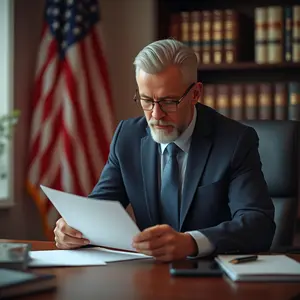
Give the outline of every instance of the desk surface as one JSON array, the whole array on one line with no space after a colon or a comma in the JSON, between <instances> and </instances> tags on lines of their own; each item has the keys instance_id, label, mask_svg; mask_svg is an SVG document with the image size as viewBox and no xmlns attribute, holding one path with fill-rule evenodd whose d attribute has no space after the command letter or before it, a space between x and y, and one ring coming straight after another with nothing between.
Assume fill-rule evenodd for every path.
<instances>
[{"instance_id":1,"label":"desk surface","mask_svg":"<svg viewBox=\"0 0 300 300\"><path fill-rule=\"evenodd\" d=\"M43 273L54 273L57 277L57 290L34 295L21 298L24 299L63 300L70 299L74 300L107 299L156 299L220 299L224 300L229 299L281 300L285 299L294 300L300 300L300 283L235 283L225 278L176 278L169 275L168 268L168 264L144 260L113 263L104 266L82 267L68 267L35 269L35 271ZM33 250L39 250L56 249L53 242L21 241L31 243ZM300 255L293 255L292 257L300 262ZM13 242L8 240L0 240L1 241Z\"/></svg>"}]
</instances>

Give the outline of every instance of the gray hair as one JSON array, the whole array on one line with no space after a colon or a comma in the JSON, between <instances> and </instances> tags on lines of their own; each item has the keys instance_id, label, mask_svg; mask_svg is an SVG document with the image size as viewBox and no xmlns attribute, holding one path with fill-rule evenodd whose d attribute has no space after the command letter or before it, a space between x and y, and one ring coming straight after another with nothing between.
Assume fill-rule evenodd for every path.
<instances>
[{"instance_id":1,"label":"gray hair","mask_svg":"<svg viewBox=\"0 0 300 300\"><path fill-rule=\"evenodd\" d=\"M182 43L176 40L172 39L165 39L156 41L148 45L139 52L134 61L136 77L141 69L145 72L149 74L154 74L158 73L162 71L167 67L171 65L178 66L183 76L183 80L187 83L197 82L197 70L198 66L197 57L193 50Z\"/></svg>"}]
</instances>

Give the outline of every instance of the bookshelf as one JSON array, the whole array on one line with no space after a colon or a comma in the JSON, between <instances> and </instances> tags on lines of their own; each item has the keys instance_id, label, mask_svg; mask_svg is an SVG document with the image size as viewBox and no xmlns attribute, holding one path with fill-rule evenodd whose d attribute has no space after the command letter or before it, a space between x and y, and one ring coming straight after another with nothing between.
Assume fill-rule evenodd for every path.
<instances>
[{"instance_id":1,"label":"bookshelf","mask_svg":"<svg viewBox=\"0 0 300 300\"><path fill-rule=\"evenodd\" d=\"M178 32L181 41L188 42L199 56L198 78L204 85L203 102L229 117L239 120L253 119L272 120L300 120L300 43L296 42L296 53L293 46L287 47L288 43L294 43L294 39L300 41L300 11L296 12L296 22L294 16L287 13L288 7L294 14L293 7L300 6L299 0L253 0L249 1L233 0L157 0L157 39L172 37L178 38L171 33ZM207 11L212 12L209 44L212 50L212 45L221 45L225 50L226 33L228 21L228 10L234 11L238 16L230 26L234 28L238 27L238 33L234 33L236 46L239 52L230 63L224 59L224 52L222 56L222 61L217 62L212 60L204 62L201 52L208 43L203 34L204 22L208 20L202 12ZM213 22L217 20L222 23L221 30L223 35L216 44L215 27ZM264 60L256 45L263 46L267 48ZM213 11L224 11L223 19L218 19ZM188 31L182 34L183 27L181 21L189 24ZM298 57L287 58L286 52L291 53L291 49ZM191 24L199 22L197 29L200 33L195 37L195 28ZM266 30L262 41L259 30ZM280 51L276 48L271 48L274 44L282 46ZM182 16L181 12L187 12L189 16ZM263 23L261 17L263 11L265 15ZM277 7L281 7L282 11L278 13ZM199 11L201 16L193 13ZM293 21L288 23L288 17ZM298 215L300 221L300 206Z\"/></svg>"},{"instance_id":2,"label":"bookshelf","mask_svg":"<svg viewBox=\"0 0 300 300\"><path fill-rule=\"evenodd\" d=\"M264 63L266 64L258 64L254 62L236 62L238 63L233 63L229 64L225 63L217 64L199 64L199 71L219 71L217 70L224 71L245 70L262 70L275 69L282 72L291 69L299 69L300 71L300 63L294 63L286 62L270 64Z\"/></svg>"},{"instance_id":3,"label":"bookshelf","mask_svg":"<svg viewBox=\"0 0 300 300\"><path fill-rule=\"evenodd\" d=\"M246 113L250 106L257 106L258 113L251 118L260 119L287 119L300 120L300 42L294 42L294 32L298 32L296 39L300 40L300 0L253 0L249 1L231 0L157 0L157 35L159 39L173 37L187 44L194 49L199 58L198 78L204 85L203 102L214 108L227 116L232 117L231 110L240 109L239 118L248 119L250 115ZM247 102L247 90L252 91L251 99ZM290 25L292 29L288 30L288 20L291 20ZM260 109L269 113L259 114ZM289 59L287 54L293 55ZM297 47L295 52L293 46ZM207 58L205 53L209 53ZM206 97L210 98L207 102Z\"/></svg>"}]
</instances>

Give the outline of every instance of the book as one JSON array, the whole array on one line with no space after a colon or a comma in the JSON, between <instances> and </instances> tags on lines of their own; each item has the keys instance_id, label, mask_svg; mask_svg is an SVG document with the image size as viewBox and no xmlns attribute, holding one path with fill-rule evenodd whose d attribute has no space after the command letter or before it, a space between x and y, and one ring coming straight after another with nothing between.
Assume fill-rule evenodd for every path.
<instances>
[{"instance_id":1,"label":"book","mask_svg":"<svg viewBox=\"0 0 300 300\"><path fill-rule=\"evenodd\" d=\"M212 13L212 59L213 63L218 64L224 62L224 50L223 46L224 38L224 12L221 10L213 10Z\"/></svg>"},{"instance_id":2,"label":"book","mask_svg":"<svg viewBox=\"0 0 300 300\"><path fill-rule=\"evenodd\" d=\"M267 44L268 54L267 52L268 63L279 63L283 61L283 44L283 31L284 27L283 20L283 8L279 6L268 6L267 9L267 19L268 23L267 40Z\"/></svg>"},{"instance_id":3,"label":"book","mask_svg":"<svg viewBox=\"0 0 300 300\"><path fill-rule=\"evenodd\" d=\"M285 255L258 255L258 259L254 261L244 263L234 264L230 263L231 260L237 257L236 255L218 255L215 259L219 265L231 280L236 281L300 281L300 264L295 260L290 258ZM244 257L242 255L238 257Z\"/></svg>"},{"instance_id":4,"label":"book","mask_svg":"<svg viewBox=\"0 0 300 300\"><path fill-rule=\"evenodd\" d=\"M292 41L293 35L292 37L293 31L293 11L292 6L288 6L284 8L284 53L285 61L290 62L292 61Z\"/></svg>"},{"instance_id":5,"label":"book","mask_svg":"<svg viewBox=\"0 0 300 300\"><path fill-rule=\"evenodd\" d=\"M294 5L293 7L292 16L293 14L292 29L292 61L295 62L300 62L300 5Z\"/></svg>"},{"instance_id":6,"label":"book","mask_svg":"<svg viewBox=\"0 0 300 300\"><path fill-rule=\"evenodd\" d=\"M217 90L216 95L216 107L217 111L227 117L230 117L231 110L230 91L230 86L227 84L217 84L216 86Z\"/></svg>"},{"instance_id":7,"label":"book","mask_svg":"<svg viewBox=\"0 0 300 300\"><path fill-rule=\"evenodd\" d=\"M248 83L250 84L245 84L244 103L245 101L245 119L250 120L254 120L258 119L259 106L258 99L258 86L255 84Z\"/></svg>"},{"instance_id":8,"label":"book","mask_svg":"<svg viewBox=\"0 0 300 300\"><path fill-rule=\"evenodd\" d=\"M201 61L201 12L199 11L192 11L190 15L190 39L191 47L194 51L197 57L198 63L202 62Z\"/></svg>"},{"instance_id":9,"label":"book","mask_svg":"<svg viewBox=\"0 0 300 300\"><path fill-rule=\"evenodd\" d=\"M289 82L288 89L288 101L289 103L288 108L289 114L288 112L289 118L289 120L299 121L300 119L300 82Z\"/></svg>"},{"instance_id":10,"label":"book","mask_svg":"<svg viewBox=\"0 0 300 300\"><path fill-rule=\"evenodd\" d=\"M287 120L288 118L288 100L287 85L284 83L277 82L275 83L274 84L274 119L277 120Z\"/></svg>"},{"instance_id":11,"label":"book","mask_svg":"<svg viewBox=\"0 0 300 300\"><path fill-rule=\"evenodd\" d=\"M207 10L206 10L202 12L202 27L201 31L202 37L201 36L202 44L202 54L201 63L206 64L212 63L213 62L212 57L212 22L213 24L212 16L212 12Z\"/></svg>"},{"instance_id":12,"label":"book","mask_svg":"<svg viewBox=\"0 0 300 300\"><path fill-rule=\"evenodd\" d=\"M5 269L0 269L0 299L6 299L14 297L21 296L48 290L54 289L56 286L56 279L55 275L49 274L39 274L31 272L26 272L17 270Z\"/></svg>"},{"instance_id":13,"label":"book","mask_svg":"<svg viewBox=\"0 0 300 300\"><path fill-rule=\"evenodd\" d=\"M268 36L268 25L267 8L265 7L256 7L255 10L255 62L259 64L266 63L267 63L268 57L268 50L267 46Z\"/></svg>"},{"instance_id":14,"label":"book","mask_svg":"<svg viewBox=\"0 0 300 300\"><path fill-rule=\"evenodd\" d=\"M181 29L181 42L185 44L185 45L189 47L190 46L190 12L183 11L180 13L181 19L180 27Z\"/></svg>"},{"instance_id":15,"label":"book","mask_svg":"<svg viewBox=\"0 0 300 300\"><path fill-rule=\"evenodd\" d=\"M31 249L31 245L26 243L12 243L0 242L0 268L14 269L21 270L25 270L27 267L29 259L29 252Z\"/></svg>"},{"instance_id":16,"label":"book","mask_svg":"<svg viewBox=\"0 0 300 300\"><path fill-rule=\"evenodd\" d=\"M257 85L259 89L258 96L258 101L259 107L258 116L260 120L272 120L273 118L274 99L273 98L272 84L270 83L261 83Z\"/></svg>"},{"instance_id":17,"label":"book","mask_svg":"<svg viewBox=\"0 0 300 300\"><path fill-rule=\"evenodd\" d=\"M240 29L239 18L238 12L234 10L230 9L226 9L224 12L224 45L224 61L227 63L232 63L236 62L240 59L240 55L238 47L240 37L239 34Z\"/></svg>"},{"instance_id":18,"label":"book","mask_svg":"<svg viewBox=\"0 0 300 300\"><path fill-rule=\"evenodd\" d=\"M216 109L216 105L215 100L216 96L215 85L211 84L206 84L204 85L203 102L204 104L214 109Z\"/></svg>"},{"instance_id":19,"label":"book","mask_svg":"<svg viewBox=\"0 0 300 300\"><path fill-rule=\"evenodd\" d=\"M237 120L243 120L244 118L244 102L243 104L244 96L244 92L243 85L241 84L233 84L231 88L231 118Z\"/></svg>"}]
</instances>

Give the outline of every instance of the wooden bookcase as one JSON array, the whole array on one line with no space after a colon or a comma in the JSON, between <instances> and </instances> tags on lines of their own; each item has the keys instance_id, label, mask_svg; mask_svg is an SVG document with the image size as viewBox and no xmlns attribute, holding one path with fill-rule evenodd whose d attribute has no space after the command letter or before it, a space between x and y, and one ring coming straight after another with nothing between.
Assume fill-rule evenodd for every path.
<instances>
[{"instance_id":1,"label":"wooden bookcase","mask_svg":"<svg viewBox=\"0 0 300 300\"><path fill-rule=\"evenodd\" d=\"M295 80L300 82L300 63L288 63L286 62L274 64L265 64L259 65L254 62L254 13L255 7L271 6L275 5L284 6L300 4L298 0L253 0L249 1L233 0L224 1L220 0L157 0L157 32L157 37L160 39L169 37L170 14L183 11L226 9L231 9L236 10L243 15L245 30L248 34L243 35L241 41L245 47L249 52L247 56L249 59L245 61L228 64L199 64L199 80L204 83L257 82L266 81L270 82L287 81Z\"/></svg>"},{"instance_id":2,"label":"wooden bookcase","mask_svg":"<svg viewBox=\"0 0 300 300\"><path fill-rule=\"evenodd\" d=\"M223 84L228 85L233 84L262 83L267 82L273 84L293 81L300 82L300 62L291 62L269 63L259 64L255 62L255 7L279 6L283 7L296 5L300 5L299 0L253 0L249 1L237 0L229 0L225 1L221 0L157 0L157 38L162 39L170 37L170 31L171 15L175 13L210 10L208 11L231 9L236 11L242 15L243 21L240 25L245 26L244 30L245 34L241 36L241 42L246 50L245 56L247 59L232 63L208 64L199 63L198 74L198 80L204 83L204 90L206 85L215 84ZM300 221L300 206L298 215ZM299 106L299 97L297 99Z\"/></svg>"}]
</instances>

